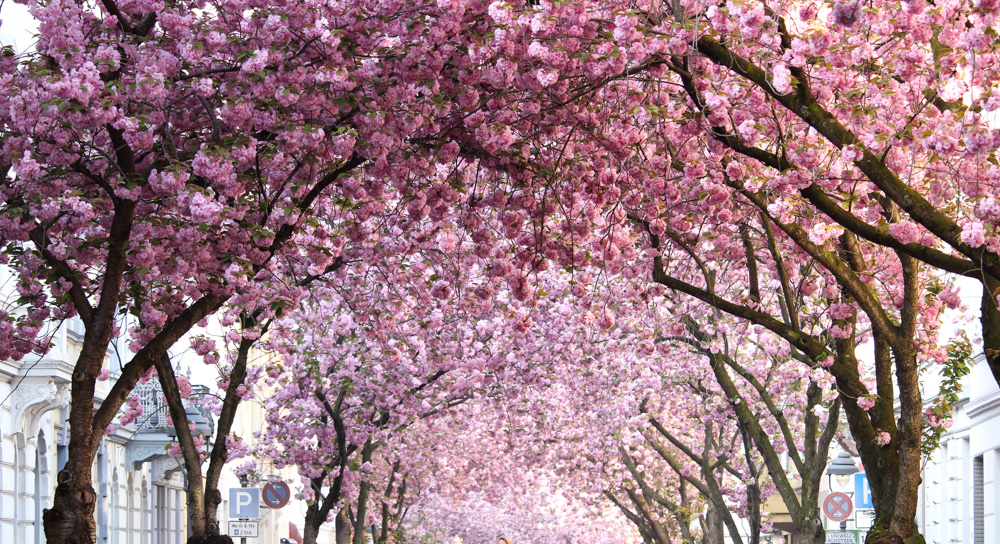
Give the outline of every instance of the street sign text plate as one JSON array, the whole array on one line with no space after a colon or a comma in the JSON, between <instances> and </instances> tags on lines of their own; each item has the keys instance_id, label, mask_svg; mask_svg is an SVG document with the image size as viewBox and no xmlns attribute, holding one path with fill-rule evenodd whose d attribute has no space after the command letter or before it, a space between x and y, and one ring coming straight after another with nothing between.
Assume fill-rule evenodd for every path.
<instances>
[{"instance_id":1,"label":"street sign text plate","mask_svg":"<svg viewBox=\"0 0 1000 544\"><path fill-rule=\"evenodd\" d=\"M825 542L827 544L858 544L858 535L852 531L827 531Z\"/></svg>"},{"instance_id":2,"label":"street sign text plate","mask_svg":"<svg viewBox=\"0 0 1000 544\"><path fill-rule=\"evenodd\" d=\"M249 538L259 538L259 521L229 521L229 529L228 533L230 537Z\"/></svg>"},{"instance_id":3,"label":"street sign text plate","mask_svg":"<svg viewBox=\"0 0 1000 544\"><path fill-rule=\"evenodd\" d=\"M859 529L870 529L873 525L875 514L874 509L869 509L857 508L855 511L855 526Z\"/></svg>"}]
</instances>

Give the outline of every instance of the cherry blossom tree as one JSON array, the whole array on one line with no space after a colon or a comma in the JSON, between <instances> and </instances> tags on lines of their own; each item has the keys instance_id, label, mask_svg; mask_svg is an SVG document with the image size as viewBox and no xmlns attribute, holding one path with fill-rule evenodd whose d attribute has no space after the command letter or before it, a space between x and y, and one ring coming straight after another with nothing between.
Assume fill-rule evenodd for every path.
<instances>
[{"instance_id":1,"label":"cherry blossom tree","mask_svg":"<svg viewBox=\"0 0 1000 544\"><path fill-rule=\"evenodd\" d=\"M422 421L413 430L419 432L415 445L422 443L431 448L422 452L415 480L420 489L399 532L405 539L429 538L435 541L492 542L502 535L517 541L560 544L583 541L612 544L639 541L639 536L624 518L592 488L601 474L579 466L573 473L556 474L562 469L540 462L547 446L557 451L564 449L555 441L541 438L526 431L534 430L531 419L537 412L525 410L513 399L501 396L473 400L453 410L444 418ZM452 445L446 449L439 447L442 442ZM589 463L586 459L578 457L581 465Z\"/></svg>"},{"instance_id":2,"label":"cherry blossom tree","mask_svg":"<svg viewBox=\"0 0 1000 544\"><path fill-rule=\"evenodd\" d=\"M294 270L300 277L337 270L346 242L360 242L372 230L363 226L391 200L386 178L402 181L434 173L434 145L424 142L403 153L401 143L449 112L432 98L439 90L433 79L454 49L445 43L458 32L462 14L427 3L417 10L380 2L331 6L302 2L268 5L201 2L83 2L55 0L30 5L41 32L34 50L21 57L3 54L2 166L4 174L0 228L4 259L17 273L23 314L4 312L0 350L6 358L45 348L35 341L43 320L80 316L87 331L75 366L71 394L69 460L44 521L49 542L91 542L94 536L91 466L101 438L138 380L162 361L166 351L196 325L225 307L228 324L247 315L251 334L283 308L295 306L305 291L285 271ZM124 312L138 316L126 332L133 355L95 413L95 386L109 343L123 325ZM216 532L200 514L191 518L195 535ZM166 392L175 398L167 366L162 366ZM438 190L436 199L453 202L457 193ZM431 26L408 24L422 17L435 23ZM396 12L403 9L413 18L401 21Z\"/></svg>"},{"instance_id":3,"label":"cherry blossom tree","mask_svg":"<svg viewBox=\"0 0 1000 544\"><path fill-rule=\"evenodd\" d=\"M984 114L994 109L993 3L855 2L781 4L594 0L587 2L372 1L337 4L78 2L55 0L32 5L42 35L34 53L2 56L2 166L5 171L0 224L5 258L19 274L19 292L28 312L1 315L0 355L19 356L33 350L43 320L80 314L88 333L73 377L70 458L45 524L52 542L90 541L93 533L90 465L102 434L137 381L195 324L225 307L230 318L263 308L259 323L306 296L293 278L341 267L347 241L364 248L356 258L377 263L379 243L433 220L426 243L467 241L490 281L477 286L482 301L504 288L527 309L510 316L524 332L531 328L530 311L548 296L537 278L551 268L568 270L578 291L605 277L628 284L623 296L662 297L656 284L758 326L783 339L810 368L829 368L865 464L883 469L871 480L879 519L870 541L919 541L913 519L922 430L918 367L923 361L949 361L935 334L941 308L957 302L954 288L928 274L925 267L976 278L985 286L981 320L987 358L996 370L1000 336L994 290L999 284L992 156L999 141ZM135 354L95 415L94 382L122 311L139 317L128 337ZM869 336L875 347L874 384L862 378L855 350ZM567 369L552 363L510 368L530 384ZM591 312L587 328L614 329L614 307ZM800 306L829 316L801 325ZM893 372L897 375L901 417L895 422ZM438 293L454 292L457 286L441 282ZM736 262L741 273L724 274Z\"/></svg>"},{"instance_id":4,"label":"cherry blossom tree","mask_svg":"<svg viewBox=\"0 0 1000 544\"><path fill-rule=\"evenodd\" d=\"M394 495L403 488L395 480L410 477L410 459L400 458L400 433L421 419L439 417L450 408L489 390L484 369L498 350L493 340L507 320L493 301L482 298L472 286L490 281L474 263L467 263L460 246L451 241L453 234L430 223L431 230L416 233L417 247L427 238L435 243L415 254L402 247L391 252L400 257L365 268L357 266L345 271L339 281L318 284L309 301L281 324L281 340L272 343L280 357L267 370L269 395L265 403L268 427L262 434L256 454L269 457L278 467L293 466L300 472L308 505L304 535L306 542L315 542L321 526L337 514L339 539L352 527L356 544L360 543L373 514L382 518L378 539L386 540L391 514L400 516L403 498ZM384 275L398 277L394 282L372 281ZM384 486L381 503L371 494ZM399 237L388 245L405 245ZM405 276L392 271L406 270Z\"/></svg>"},{"instance_id":5,"label":"cherry blossom tree","mask_svg":"<svg viewBox=\"0 0 1000 544\"><path fill-rule=\"evenodd\" d=\"M989 133L974 110L955 103L965 82L956 75L942 98L932 73L973 73L972 85L991 70L989 62L970 70L970 61L993 42L977 29L993 20L992 9L888 3L869 10L856 3L839 3L833 11L810 4L783 5L779 13L757 4L710 5L701 3L595 2L589 4L524 6L494 3L488 15L503 32L494 32L495 63L520 68L511 78L507 96L528 114L515 118L505 160L512 206L533 206L515 221L531 221L513 238L520 252L534 254L543 243L546 257L570 268L596 262L612 274L633 270L641 249L651 249L654 281L759 325L784 338L816 367L830 367L844 400L843 407L866 465L884 467L874 493L880 521L870 540L919 539L914 522L922 434L919 368L923 361L950 362L935 333L941 307L955 303L955 289L927 273L925 266L980 276L992 265L979 202L989 205L982 169L969 167L962 145L940 143L949 130L989 153ZM776 295L793 302L820 292L834 322L830 330L800 334L795 313L777 316L752 297L761 249L791 251L798 269L770 268L782 284ZM713 280L688 275L703 252L745 261L747 291L730 300L713 291ZM875 347L874 383L862 380L855 349L869 335ZM635 246L629 219L648 230L652 247ZM871 35L885 36L891 55L875 58ZM989 292L982 326L989 350L993 296ZM901 413L900 423L887 403L898 398L891 374L896 373ZM807 282L803 267L819 266L821 281ZM521 258L520 276L530 275L534 264ZM461 150L472 158L482 151L469 143ZM762 234L748 243L741 226ZM910 32L919 21L934 21L920 32ZM875 67L886 74L871 87ZM936 249L946 243L954 254ZM915 47L924 54L908 58Z\"/></svg>"},{"instance_id":6,"label":"cherry blossom tree","mask_svg":"<svg viewBox=\"0 0 1000 544\"><path fill-rule=\"evenodd\" d=\"M703 329L727 330L725 326L696 325L689 316L683 319L690 336L675 338L675 342L691 351L691 356L707 359L709 374L681 381L676 389L691 388L696 395L690 405L698 407L677 414L672 402L659 401L661 415L650 413L651 430L644 434L646 442L671 468L692 485L712 504L734 541L741 541L718 484L714 482L711 471L724 469L745 486L745 491L731 503L741 505L737 510L750 523L750 542L758 542L762 523L761 503L771 494L777 494L785 504L804 542L822 542L825 538L818 507L820 483L827 463L829 446L838 430L840 401L831 387L832 378L822 369L812 369L778 340L765 334L754 341L737 341L741 327L737 326L728 333L707 334ZM692 418L695 427L702 425L701 440L685 439L676 429L689 429L693 424L679 425L672 423L680 417ZM682 467L685 460L694 463L701 475L701 481L694 480ZM724 435L728 428L733 437L729 451L715 451L709 446L725 444ZM672 357L684 357L676 351Z\"/></svg>"}]
</instances>

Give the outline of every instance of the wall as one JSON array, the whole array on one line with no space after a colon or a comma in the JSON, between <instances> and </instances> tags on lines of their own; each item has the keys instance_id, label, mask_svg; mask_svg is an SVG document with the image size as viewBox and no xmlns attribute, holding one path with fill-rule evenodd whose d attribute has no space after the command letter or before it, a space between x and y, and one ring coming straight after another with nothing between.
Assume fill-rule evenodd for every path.
<instances>
[{"instance_id":1,"label":"wall","mask_svg":"<svg viewBox=\"0 0 1000 544\"><path fill-rule=\"evenodd\" d=\"M956 412L953 425L943 440L941 446L926 463L923 474L918 522L928 543L941 544L982 544L1000 542L1000 429L1000 390L984 359L979 357L969 376L964 381L963 397Z\"/></svg>"}]
</instances>

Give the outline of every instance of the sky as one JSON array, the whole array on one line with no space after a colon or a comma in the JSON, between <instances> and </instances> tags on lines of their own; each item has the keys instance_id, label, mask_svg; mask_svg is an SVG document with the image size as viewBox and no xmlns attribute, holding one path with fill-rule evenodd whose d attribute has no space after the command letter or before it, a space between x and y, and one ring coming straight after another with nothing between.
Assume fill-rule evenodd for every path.
<instances>
[{"instance_id":1,"label":"sky","mask_svg":"<svg viewBox=\"0 0 1000 544\"><path fill-rule=\"evenodd\" d=\"M0 46L12 45L19 54L30 48L34 41L33 35L37 30L37 24L31 16L26 5L13 3L13 0L0 0L0 38Z\"/></svg>"}]
</instances>

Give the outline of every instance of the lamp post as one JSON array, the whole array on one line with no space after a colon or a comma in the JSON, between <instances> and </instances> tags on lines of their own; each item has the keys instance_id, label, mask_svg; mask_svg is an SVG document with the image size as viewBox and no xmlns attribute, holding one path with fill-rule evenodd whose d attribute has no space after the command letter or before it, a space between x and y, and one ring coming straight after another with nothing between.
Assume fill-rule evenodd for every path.
<instances>
[{"instance_id":1,"label":"lamp post","mask_svg":"<svg viewBox=\"0 0 1000 544\"><path fill-rule=\"evenodd\" d=\"M185 409L189 422L194 423L195 427L194 431L196 435L200 435L205 438L205 444L208 445L214 426L210 420L195 406L190 405Z\"/></svg>"},{"instance_id":2,"label":"lamp post","mask_svg":"<svg viewBox=\"0 0 1000 544\"><path fill-rule=\"evenodd\" d=\"M194 428L192 432L194 436L201 436L205 438L205 442L204 447L207 453L209 441L214 431L214 424L196 407L192 405L185 406L185 414L188 422L194 424ZM178 435L176 425L177 421L174 424L166 429L168 437L172 439L177 439ZM184 488L187 489L189 485L188 474L184 467L184 463L177 461L178 465L184 477ZM187 495L187 502L189 508L190 506L190 495ZM190 537L191 528L189 524L188 532Z\"/></svg>"},{"instance_id":3,"label":"lamp post","mask_svg":"<svg viewBox=\"0 0 1000 544\"><path fill-rule=\"evenodd\" d=\"M211 435L214 430L214 426L210 420L196 407L192 405L188 405L185 409L185 414L189 423L194 423L194 428L192 432L194 436L202 435L205 439L205 444L207 448ZM167 428L167 433L170 438L176 438L178 435L175 425Z\"/></svg>"},{"instance_id":4,"label":"lamp post","mask_svg":"<svg viewBox=\"0 0 1000 544\"><path fill-rule=\"evenodd\" d=\"M827 470L829 489L833 492L833 481L836 480L839 485L839 489L843 489L848 486L852 476L858 472L857 466L851 455L847 452L841 451L835 459L831 463ZM847 521L845 520L840 522L840 530L846 530L847 526Z\"/></svg>"}]
</instances>

